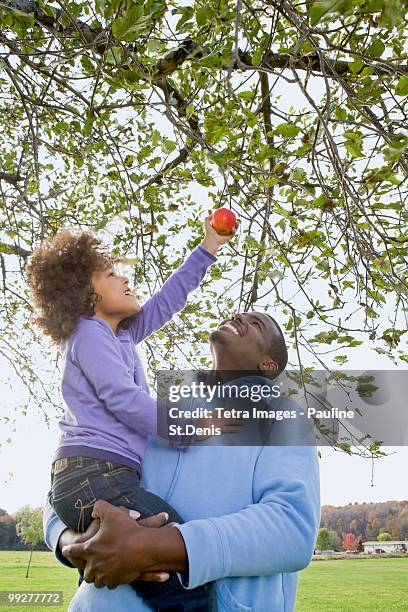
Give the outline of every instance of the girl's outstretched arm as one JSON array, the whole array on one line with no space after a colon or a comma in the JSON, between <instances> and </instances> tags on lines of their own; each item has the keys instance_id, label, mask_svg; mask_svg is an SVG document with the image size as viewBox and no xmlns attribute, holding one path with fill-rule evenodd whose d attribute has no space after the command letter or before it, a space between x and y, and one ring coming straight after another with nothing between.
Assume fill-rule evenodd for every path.
<instances>
[{"instance_id":1,"label":"girl's outstretched arm","mask_svg":"<svg viewBox=\"0 0 408 612\"><path fill-rule=\"evenodd\" d=\"M130 335L136 345L159 329L171 319L173 315L183 309L191 292L199 286L209 266L217 260L216 255L218 248L229 241L234 237L237 228L228 236L220 235L212 228L209 216L205 220L205 237L200 245L194 250L177 270L168 278L159 291L143 304L141 312L135 315L129 328Z\"/></svg>"}]
</instances>

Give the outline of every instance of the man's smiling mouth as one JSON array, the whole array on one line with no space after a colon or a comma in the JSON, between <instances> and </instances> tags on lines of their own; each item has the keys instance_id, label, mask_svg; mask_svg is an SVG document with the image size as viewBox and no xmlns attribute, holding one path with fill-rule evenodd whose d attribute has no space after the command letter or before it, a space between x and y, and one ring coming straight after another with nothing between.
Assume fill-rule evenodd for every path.
<instances>
[{"instance_id":1,"label":"man's smiling mouth","mask_svg":"<svg viewBox=\"0 0 408 612\"><path fill-rule=\"evenodd\" d=\"M241 334L236 324L235 324L231 322L227 322L220 325L219 328L224 327L226 327L237 336L241 336Z\"/></svg>"}]
</instances>

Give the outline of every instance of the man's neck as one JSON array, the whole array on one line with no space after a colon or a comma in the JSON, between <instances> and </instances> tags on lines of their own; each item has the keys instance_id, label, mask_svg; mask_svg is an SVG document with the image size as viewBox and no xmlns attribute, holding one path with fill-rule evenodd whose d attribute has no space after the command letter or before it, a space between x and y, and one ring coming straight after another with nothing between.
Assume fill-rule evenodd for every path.
<instances>
[{"instance_id":1,"label":"man's neck","mask_svg":"<svg viewBox=\"0 0 408 612\"><path fill-rule=\"evenodd\" d=\"M232 361L223 359L221 360L215 360L213 367L208 375L206 383L216 384L218 382L224 383L249 373L253 373L253 370L244 369L240 364L234 363Z\"/></svg>"}]
</instances>

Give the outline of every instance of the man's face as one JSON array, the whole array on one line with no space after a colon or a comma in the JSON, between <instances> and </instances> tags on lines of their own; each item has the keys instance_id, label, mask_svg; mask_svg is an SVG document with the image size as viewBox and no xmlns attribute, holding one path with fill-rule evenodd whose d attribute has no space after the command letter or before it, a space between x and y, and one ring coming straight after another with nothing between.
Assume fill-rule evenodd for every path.
<instances>
[{"instance_id":1,"label":"man's face","mask_svg":"<svg viewBox=\"0 0 408 612\"><path fill-rule=\"evenodd\" d=\"M271 360L269 354L274 343L278 341L278 333L275 325L268 315L256 311L250 312L237 313L230 318L221 322L216 330L210 334L210 342L212 351L217 358L217 362L226 361L233 364L232 369L240 370L245 369L250 370L265 369L265 362L276 364L270 369L276 369L277 364Z\"/></svg>"}]
</instances>

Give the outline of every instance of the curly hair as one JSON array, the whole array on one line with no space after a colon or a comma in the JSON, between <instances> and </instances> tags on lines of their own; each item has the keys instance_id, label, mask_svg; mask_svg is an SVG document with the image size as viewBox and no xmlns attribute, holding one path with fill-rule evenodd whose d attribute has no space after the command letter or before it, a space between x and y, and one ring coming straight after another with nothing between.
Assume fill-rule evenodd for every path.
<instances>
[{"instance_id":1,"label":"curly hair","mask_svg":"<svg viewBox=\"0 0 408 612\"><path fill-rule=\"evenodd\" d=\"M93 272L114 264L121 259L112 254L92 232L86 231L76 234L67 229L63 228L53 236L46 239L31 255L24 268L28 284L31 290L33 304L40 312L34 321L55 343L60 345L75 331L78 320L82 315L91 316L95 314L95 303L101 299L92 287L91 278Z\"/></svg>"}]
</instances>

